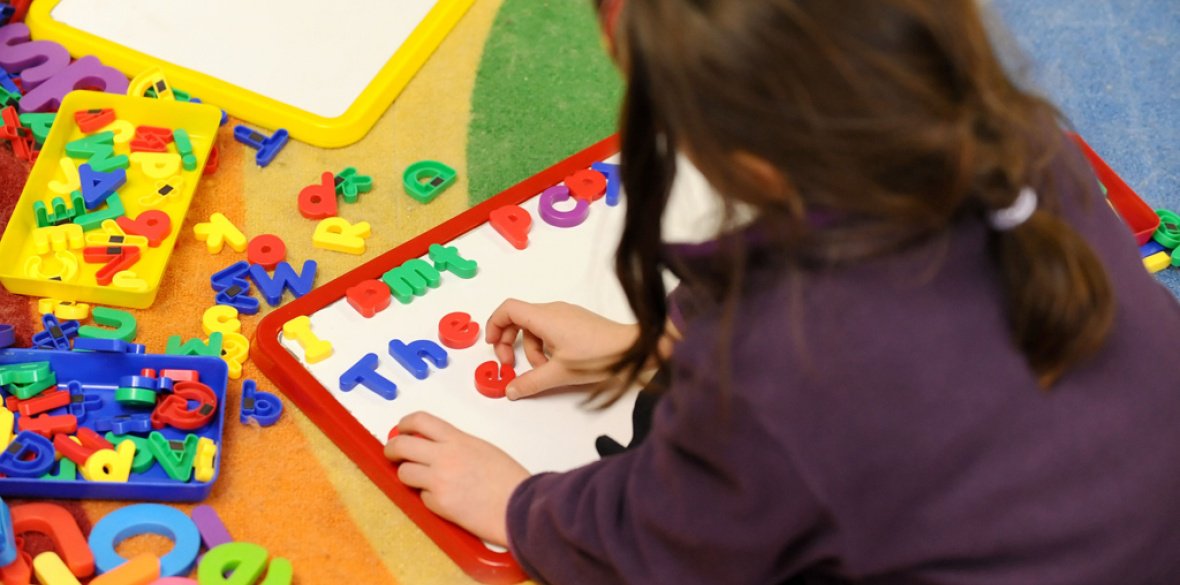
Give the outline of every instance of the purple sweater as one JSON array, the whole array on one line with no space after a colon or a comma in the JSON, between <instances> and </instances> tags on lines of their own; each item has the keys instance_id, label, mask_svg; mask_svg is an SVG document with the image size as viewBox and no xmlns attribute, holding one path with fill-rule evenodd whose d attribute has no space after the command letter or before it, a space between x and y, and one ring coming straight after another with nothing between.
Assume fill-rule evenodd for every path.
<instances>
[{"instance_id":1,"label":"purple sweater","mask_svg":"<svg viewBox=\"0 0 1180 585\"><path fill-rule=\"evenodd\" d=\"M1098 252L1116 289L1118 312L1113 332L1101 354L1069 373L1050 393L1043 392L1009 337L996 270L985 249L984 222L967 221L943 244L809 278L797 291L780 278L742 300L737 321L732 394L723 399L715 370L718 315L707 309L691 317L673 359L672 387L656 409L651 434L639 448L566 473L534 475L515 491L508 509L511 550L532 577L551 584L722 584L819 583L1013 585L1180 584L1180 304L1145 272L1129 232L1099 199L1079 207L1076 193L1065 215Z\"/></svg>"}]
</instances>

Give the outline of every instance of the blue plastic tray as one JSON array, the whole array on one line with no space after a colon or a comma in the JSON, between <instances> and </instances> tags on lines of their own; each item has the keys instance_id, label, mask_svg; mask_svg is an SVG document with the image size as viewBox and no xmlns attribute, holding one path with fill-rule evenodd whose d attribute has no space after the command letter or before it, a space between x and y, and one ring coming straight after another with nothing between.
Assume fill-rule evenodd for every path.
<instances>
[{"instance_id":1,"label":"blue plastic tray","mask_svg":"<svg viewBox=\"0 0 1180 585\"><path fill-rule=\"evenodd\" d=\"M218 411L214 421L197 431L181 431L168 427L159 431L169 439L181 439L190 432L214 440L218 446L218 453L214 463L214 476L210 482L197 482L194 478L185 484L169 478L157 462L145 473L132 475L127 483L94 482L83 480L80 475L73 481L15 478L0 478L0 496L47 498L145 500L182 502L199 501L207 497L219 476L228 372L226 362L214 357L187 357L167 355L103 353L11 349L0 351L0 365L26 362L49 361L56 375L59 387L64 389L66 382L77 380L87 385L87 392L102 397L102 406L79 421L79 426L92 426L96 419L133 412L142 413L146 410L127 410L113 400L119 377L137 375L143 369L181 369L198 371L201 382L211 388L218 397ZM48 414L64 414L69 411L63 406Z\"/></svg>"}]
</instances>

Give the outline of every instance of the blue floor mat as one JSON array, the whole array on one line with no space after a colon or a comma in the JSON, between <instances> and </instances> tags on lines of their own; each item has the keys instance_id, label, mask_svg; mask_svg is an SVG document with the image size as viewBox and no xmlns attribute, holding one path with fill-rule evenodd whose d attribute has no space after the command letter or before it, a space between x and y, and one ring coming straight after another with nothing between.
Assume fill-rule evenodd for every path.
<instances>
[{"instance_id":1,"label":"blue floor mat","mask_svg":"<svg viewBox=\"0 0 1180 585\"><path fill-rule=\"evenodd\" d=\"M993 10L1008 30L998 32L999 44L1014 43L1025 56L1027 79L1056 102L1077 130L1151 207L1180 211L1180 0L992 0ZM1158 276L1172 292L1180 296L1180 268L1170 268Z\"/></svg>"}]
</instances>

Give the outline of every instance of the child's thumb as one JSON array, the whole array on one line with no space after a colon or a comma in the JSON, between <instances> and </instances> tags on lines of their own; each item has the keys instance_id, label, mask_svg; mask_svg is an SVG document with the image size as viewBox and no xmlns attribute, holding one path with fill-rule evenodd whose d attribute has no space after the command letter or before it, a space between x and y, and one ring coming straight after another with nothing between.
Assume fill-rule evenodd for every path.
<instances>
[{"instance_id":1,"label":"child's thumb","mask_svg":"<svg viewBox=\"0 0 1180 585\"><path fill-rule=\"evenodd\" d=\"M549 361L534 369L519 375L509 383L506 389L506 395L509 400L515 400L531 396L565 384L562 370L558 364L553 361Z\"/></svg>"}]
</instances>

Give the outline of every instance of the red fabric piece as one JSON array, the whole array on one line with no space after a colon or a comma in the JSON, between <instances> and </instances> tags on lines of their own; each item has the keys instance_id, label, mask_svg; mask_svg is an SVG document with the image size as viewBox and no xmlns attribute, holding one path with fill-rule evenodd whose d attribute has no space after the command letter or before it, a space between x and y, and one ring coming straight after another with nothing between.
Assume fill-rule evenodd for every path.
<instances>
[{"instance_id":1,"label":"red fabric piece","mask_svg":"<svg viewBox=\"0 0 1180 585\"><path fill-rule=\"evenodd\" d=\"M30 167L14 155L11 149L0 146L0 233L5 229L27 179ZM13 326L17 337L17 347L28 347L34 330L29 311L29 302L26 297L15 295L0 287L0 323L6 323Z\"/></svg>"}]
</instances>

